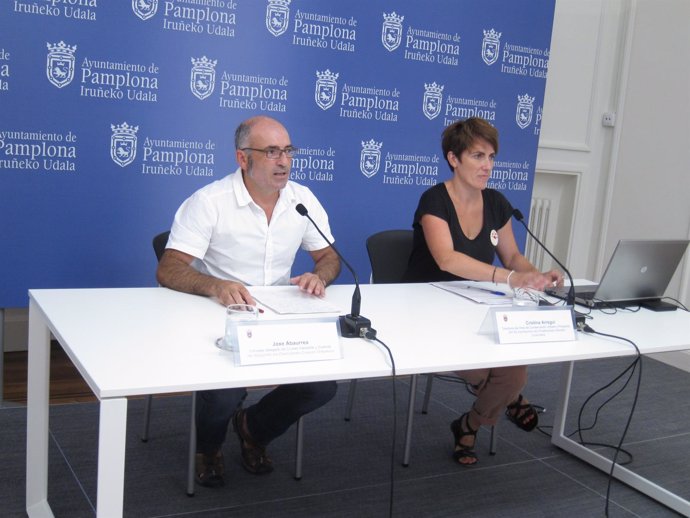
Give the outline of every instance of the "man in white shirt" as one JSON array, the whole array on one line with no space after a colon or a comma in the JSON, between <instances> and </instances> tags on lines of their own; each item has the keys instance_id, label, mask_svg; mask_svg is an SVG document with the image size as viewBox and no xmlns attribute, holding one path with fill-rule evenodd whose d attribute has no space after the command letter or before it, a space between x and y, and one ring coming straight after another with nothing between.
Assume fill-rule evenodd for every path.
<instances>
[{"instance_id":1,"label":"man in white shirt","mask_svg":"<svg viewBox=\"0 0 690 518\"><path fill-rule=\"evenodd\" d=\"M278 285L291 283L316 296L323 296L326 288L340 273L340 259L310 222L295 210L296 204L303 204L329 240L333 241L325 210L308 188L288 181L292 156L296 151L284 126L274 119L258 115L241 123L234 134L238 171L200 189L184 202L176 213L166 251L160 261L157 273L159 283L172 289L215 298L223 305L238 303L256 304L249 290L252 285ZM269 442L282 434L303 415L320 407L332 399L336 391L336 382L319 382L279 386L246 410L241 406L246 394L246 389L228 389L199 392L197 402L197 440L196 473L198 483L210 487L222 486L224 472L222 447L230 419L240 441L243 467L253 474L268 474L274 469L265 449ZM314 262L313 271L290 278L292 264L300 246L310 254Z\"/></svg>"}]
</instances>

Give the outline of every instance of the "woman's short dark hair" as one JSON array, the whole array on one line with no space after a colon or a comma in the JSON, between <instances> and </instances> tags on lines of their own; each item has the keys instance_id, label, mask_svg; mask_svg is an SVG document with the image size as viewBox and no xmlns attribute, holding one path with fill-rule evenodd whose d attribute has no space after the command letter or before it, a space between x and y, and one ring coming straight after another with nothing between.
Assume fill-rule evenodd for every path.
<instances>
[{"instance_id":1,"label":"woman's short dark hair","mask_svg":"<svg viewBox=\"0 0 690 518\"><path fill-rule=\"evenodd\" d=\"M448 161L448 152L452 151L454 155L460 159L462 153L473 144L475 140L482 139L488 142L494 148L494 152L498 154L498 133L497 129L484 119L477 117L472 117L465 120L456 121L445 128L442 134L442 148L444 158ZM452 171L454 169L449 162L447 163Z\"/></svg>"}]
</instances>

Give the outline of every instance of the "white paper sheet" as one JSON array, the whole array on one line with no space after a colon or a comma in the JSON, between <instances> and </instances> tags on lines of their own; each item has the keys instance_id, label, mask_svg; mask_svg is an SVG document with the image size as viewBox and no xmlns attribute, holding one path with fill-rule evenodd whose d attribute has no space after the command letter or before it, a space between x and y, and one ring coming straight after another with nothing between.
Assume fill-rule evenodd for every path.
<instances>
[{"instance_id":1,"label":"white paper sheet","mask_svg":"<svg viewBox=\"0 0 690 518\"><path fill-rule=\"evenodd\" d=\"M512 291L505 285L495 285L492 283L483 283L472 281L447 281L445 282L436 282L431 284L436 287L456 294L480 304L497 305L512 305L513 295Z\"/></svg>"},{"instance_id":2,"label":"white paper sheet","mask_svg":"<svg viewBox=\"0 0 690 518\"><path fill-rule=\"evenodd\" d=\"M262 293L253 296L265 306L270 309L279 314L302 314L325 313L342 313L341 309L322 298L310 295L302 291L296 286L286 286L280 289L271 290L270 293Z\"/></svg>"}]
</instances>

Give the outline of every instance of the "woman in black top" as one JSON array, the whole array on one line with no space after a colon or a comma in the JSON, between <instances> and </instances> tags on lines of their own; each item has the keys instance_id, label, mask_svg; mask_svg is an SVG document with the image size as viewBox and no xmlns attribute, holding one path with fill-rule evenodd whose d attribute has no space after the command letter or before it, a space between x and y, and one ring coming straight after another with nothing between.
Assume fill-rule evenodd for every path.
<instances>
[{"instance_id":1,"label":"woman in black top","mask_svg":"<svg viewBox=\"0 0 690 518\"><path fill-rule=\"evenodd\" d=\"M414 217L414 245L405 277L406 282L428 282L465 279L506 283L512 288L531 288L542 291L547 286L563 285L562 273L553 270L542 274L519 252L511 226L512 206L500 192L486 188L498 149L498 132L492 125L480 118L470 118L452 124L444 130L442 138L443 153L453 173L452 178L427 190L422 195ZM520 428L529 431L537 426L538 414L520 393L527 381L527 366L516 366L468 371L457 373L471 385L477 397L471 409L450 424L455 440L454 458L462 465L471 465L477 462L474 446L479 426L495 424L502 411ZM497 253L502 267L492 265Z\"/></svg>"}]
</instances>

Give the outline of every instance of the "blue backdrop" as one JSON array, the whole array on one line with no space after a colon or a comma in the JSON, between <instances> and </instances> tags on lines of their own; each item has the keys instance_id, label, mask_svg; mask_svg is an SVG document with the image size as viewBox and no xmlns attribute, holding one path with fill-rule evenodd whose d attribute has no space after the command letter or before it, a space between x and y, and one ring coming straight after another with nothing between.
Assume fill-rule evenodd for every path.
<instances>
[{"instance_id":1,"label":"blue backdrop","mask_svg":"<svg viewBox=\"0 0 690 518\"><path fill-rule=\"evenodd\" d=\"M440 132L450 122L478 114L499 128L500 148L490 186L500 189L516 207L528 215L539 134L555 0L435 0L430 2L307 0L11 0L0 5L0 221L1 263L0 307L25 307L28 288L155 286L155 259L151 246L152 235L169 228L178 205L197 188L235 170L233 132L239 121L261 112L283 121L300 151L293 161L292 179L309 186L328 210L337 246L366 282L370 270L364 245L367 235L388 228L408 228L421 191L451 176L440 150ZM294 270L310 267L305 254ZM350 274L344 270L338 282L352 282ZM516 225L517 242L524 243L524 232Z\"/></svg>"}]
</instances>

